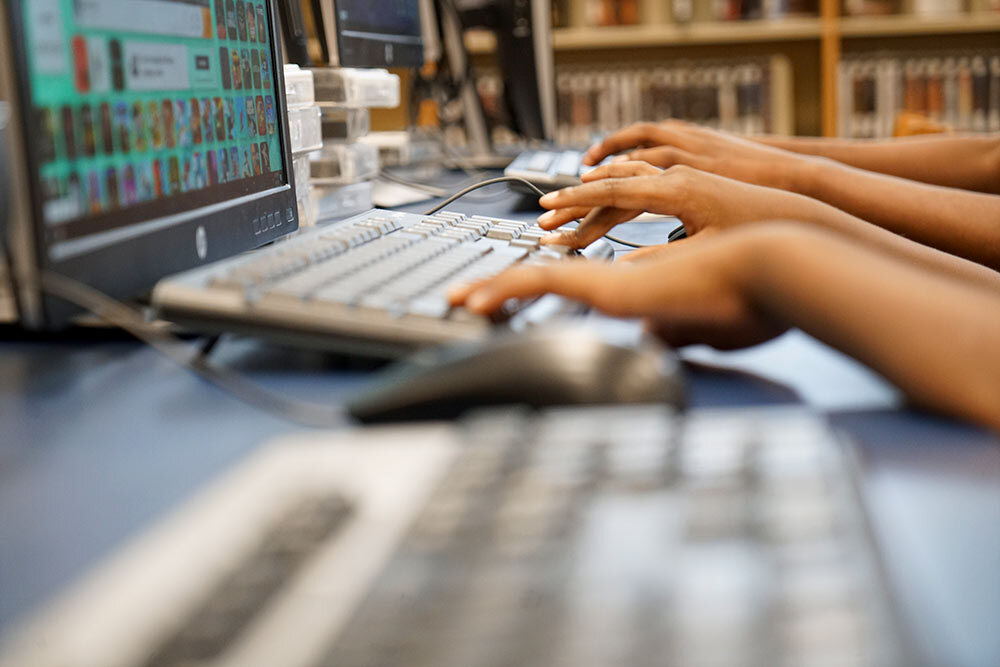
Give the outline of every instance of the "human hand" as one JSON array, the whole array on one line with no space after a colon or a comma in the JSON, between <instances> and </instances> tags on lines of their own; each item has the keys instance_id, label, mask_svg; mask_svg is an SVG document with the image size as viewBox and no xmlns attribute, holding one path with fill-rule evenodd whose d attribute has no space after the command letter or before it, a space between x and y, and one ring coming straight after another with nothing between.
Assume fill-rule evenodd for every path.
<instances>
[{"instance_id":1,"label":"human hand","mask_svg":"<svg viewBox=\"0 0 1000 667\"><path fill-rule=\"evenodd\" d=\"M630 220L641 214L644 210L607 207L576 206L551 210L539 216L538 223L543 229L552 230L574 220L581 219L578 228L564 230L557 234L550 235L542 239L542 244L555 244L578 248L585 247L601 237L617 225ZM644 162L622 162L596 171L597 175L584 175L582 179L585 183L608 178L621 178L659 175L662 170Z\"/></svg>"},{"instance_id":2,"label":"human hand","mask_svg":"<svg viewBox=\"0 0 1000 667\"><path fill-rule=\"evenodd\" d=\"M507 299L532 297L547 293L558 294L587 304L612 316L644 318L648 329L674 347L703 342L723 350L745 347L774 338L785 330L785 326L772 321L751 305L748 296L748 258L753 256L751 236L744 230L737 230L724 234L704 235L673 244L648 257L647 261L609 264L576 260L513 268L492 279L455 288L448 297L453 305L463 305L473 312L488 314L498 310Z\"/></svg>"},{"instance_id":3,"label":"human hand","mask_svg":"<svg viewBox=\"0 0 1000 667\"><path fill-rule=\"evenodd\" d=\"M677 166L664 170L639 162L624 162L601 166L588 174L586 183L550 193L538 201L550 211L539 218L539 226L550 231L583 215L582 223L575 229L548 236L542 241L573 247L585 247L609 231L612 227L645 211L665 215L675 215L682 219L690 237L709 229L719 230L751 222L774 219L817 220L829 215L823 204L799 195L749 184L683 166Z\"/></svg>"},{"instance_id":4,"label":"human hand","mask_svg":"<svg viewBox=\"0 0 1000 667\"><path fill-rule=\"evenodd\" d=\"M617 159L633 161L640 160L661 168L683 165L753 184L794 191L804 169L818 158L788 151L733 134L714 130L677 120L670 120L660 123L638 123L614 133L588 150L583 159L585 164L596 165L607 156L621 153Z\"/></svg>"}]
</instances>

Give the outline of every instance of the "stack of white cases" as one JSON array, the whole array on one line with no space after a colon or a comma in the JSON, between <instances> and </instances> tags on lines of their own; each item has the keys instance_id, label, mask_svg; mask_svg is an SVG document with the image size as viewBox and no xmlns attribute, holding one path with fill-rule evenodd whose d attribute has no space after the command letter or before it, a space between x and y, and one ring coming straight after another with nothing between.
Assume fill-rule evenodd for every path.
<instances>
[{"instance_id":1,"label":"stack of white cases","mask_svg":"<svg viewBox=\"0 0 1000 667\"><path fill-rule=\"evenodd\" d=\"M293 158L293 169L299 213L300 227L314 226L317 222L317 207L310 179L310 155L323 147L321 116L320 108L315 104L315 91L313 73L308 70L302 70L297 65L291 64L284 67L286 96L288 107L289 136Z\"/></svg>"},{"instance_id":2,"label":"stack of white cases","mask_svg":"<svg viewBox=\"0 0 1000 667\"><path fill-rule=\"evenodd\" d=\"M345 68L317 68L309 70L314 78L316 103L319 107L323 148L310 156L311 183L319 222L338 220L372 208L373 183L379 172L378 150L361 140L370 133L370 108L396 108L400 103L400 84L399 77L384 70L364 70Z\"/></svg>"}]
</instances>

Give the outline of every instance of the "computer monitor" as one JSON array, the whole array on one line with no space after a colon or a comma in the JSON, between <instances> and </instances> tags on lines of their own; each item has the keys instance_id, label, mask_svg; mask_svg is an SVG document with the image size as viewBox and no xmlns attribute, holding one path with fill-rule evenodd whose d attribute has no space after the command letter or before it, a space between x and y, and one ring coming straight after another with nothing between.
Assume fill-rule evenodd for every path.
<instances>
[{"instance_id":1,"label":"computer monitor","mask_svg":"<svg viewBox=\"0 0 1000 667\"><path fill-rule=\"evenodd\" d=\"M13 201L9 236L21 322L30 328L59 327L75 312L69 305L38 293L37 276L43 269L76 279L120 299L143 294L161 277L270 242L298 228L275 6L273 0L86 0L9 0L0 14L0 98L11 101L12 120L8 153Z\"/></svg>"},{"instance_id":2,"label":"computer monitor","mask_svg":"<svg viewBox=\"0 0 1000 667\"><path fill-rule=\"evenodd\" d=\"M422 28L418 0L320 0L324 33L331 66L359 68L416 67L423 65Z\"/></svg>"},{"instance_id":3,"label":"computer monitor","mask_svg":"<svg viewBox=\"0 0 1000 667\"><path fill-rule=\"evenodd\" d=\"M556 126L556 100L554 62L551 40L551 4L549 0L445 0L456 3L463 27L487 29L496 35L497 57L504 90L504 101L517 134L526 138L550 141L554 139Z\"/></svg>"},{"instance_id":4,"label":"computer monitor","mask_svg":"<svg viewBox=\"0 0 1000 667\"><path fill-rule=\"evenodd\" d=\"M431 33L440 37L441 50L450 78L458 87L457 98L461 105L467 142L466 162L483 166L504 167L511 159L497 154L493 147L482 103L464 40L465 29L484 28L495 33L497 44L497 62L504 84L504 98L514 131L523 137L550 141L554 139L556 124L556 103L554 61L551 40L551 9L547 0L423 0L427 13L435 12L435 26Z\"/></svg>"}]
</instances>

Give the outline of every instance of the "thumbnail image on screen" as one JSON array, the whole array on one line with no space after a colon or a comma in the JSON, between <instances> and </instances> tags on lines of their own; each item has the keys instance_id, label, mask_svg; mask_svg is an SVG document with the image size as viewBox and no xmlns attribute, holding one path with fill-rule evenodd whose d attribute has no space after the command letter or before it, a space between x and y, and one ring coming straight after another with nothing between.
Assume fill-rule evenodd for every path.
<instances>
[{"instance_id":1,"label":"thumbnail image on screen","mask_svg":"<svg viewBox=\"0 0 1000 667\"><path fill-rule=\"evenodd\" d=\"M283 184L286 178L277 123L269 122L268 111L279 108L272 74L274 63L266 0L26 0L21 3L31 104L38 133L36 149L43 204L42 215L53 241L74 238L154 216L185 210Z\"/></svg>"}]
</instances>

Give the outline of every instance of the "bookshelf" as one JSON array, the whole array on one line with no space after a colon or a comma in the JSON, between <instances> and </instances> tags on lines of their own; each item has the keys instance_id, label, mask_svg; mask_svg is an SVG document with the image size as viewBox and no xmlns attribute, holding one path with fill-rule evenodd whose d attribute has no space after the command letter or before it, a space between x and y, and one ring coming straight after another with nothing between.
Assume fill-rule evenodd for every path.
<instances>
[{"instance_id":1,"label":"bookshelf","mask_svg":"<svg viewBox=\"0 0 1000 667\"><path fill-rule=\"evenodd\" d=\"M553 49L560 51L696 44L724 44L738 42L767 42L812 39L819 38L821 30L821 21L817 18L789 18L791 19L720 22L698 22L686 24L667 24L558 28L553 31ZM466 37L466 43L471 52L480 54L492 52L495 47L495 41L491 33L482 31L470 31Z\"/></svg>"},{"instance_id":2,"label":"bookshelf","mask_svg":"<svg viewBox=\"0 0 1000 667\"><path fill-rule=\"evenodd\" d=\"M757 56L770 53L785 56L792 66L791 100L795 134L836 135L838 127L837 72L843 53L884 48L933 49L962 49L995 43L1000 33L1000 11L987 10L985 0L972 0L973 10L951 15L927 16L905 13L876 16L843 16L841 0L819 0L818 15L738 21L694 20L683 24L670 21L668 0L639 0L639 23L632 25L586 26L586 0L569 0L569 26L553 29L553 43L558 65L673 58L689 60ZM470 31L465 38L470 52L482 56L495 50L495 42L489 33ZM695 0L694 17L705 15ZM903 9L911 7L912 0L905 0Z\"/></svg>"},{"instance_id":3,"label":"bookshelf","mask_svg":"<svg viewBox=\"0 0 1000 667\"><path fill-rule=\"evenodd\" d=\"M958 35L972 33L1000 32L1000 12L975 12L958 16L922 17L903 15L891 15L875 17L843 17L840 21L840 32L843 37L866 37L936 35Z\"/></svg>"}]
</instances>

